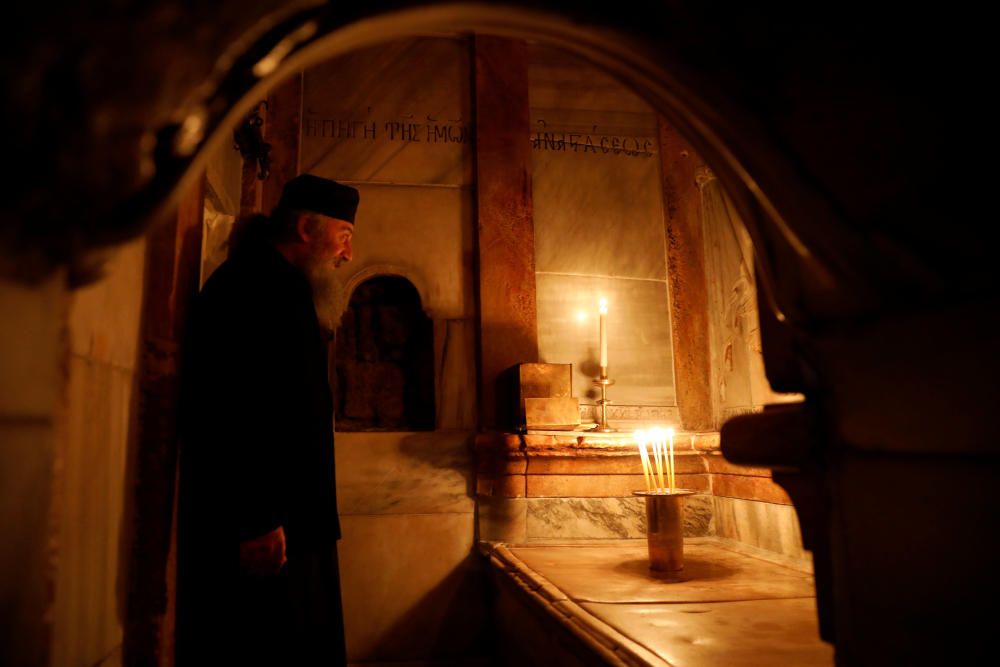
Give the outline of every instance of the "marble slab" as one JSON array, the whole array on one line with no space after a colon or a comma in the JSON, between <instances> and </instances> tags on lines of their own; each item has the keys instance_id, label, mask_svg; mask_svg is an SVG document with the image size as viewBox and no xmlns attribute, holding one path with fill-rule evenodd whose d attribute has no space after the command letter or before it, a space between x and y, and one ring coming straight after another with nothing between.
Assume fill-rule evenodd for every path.
<instances>
[{"instance_id":1,"label":"marble slab","mask_svg":"<svg viewBox=\"0 0 1000 667\"><path fill-rule=\"evenodd\" d=\"M353 241L353 260L338 270L338 276L347 289L374 275L402 275L418 289L424 311L433 319L475 318L472 264L474 241L473 203L471 192L463 188L401 187L359 184L360 198Z\"/></svg>"},{"instance_id":2,"label":"marble slab","mask_svg":"<svg viewBox=\"0 0 1000 667\"><path fill-rule=\"evenodd\" d=\"M614 627L627 637L656 653L674 667L697 667L721 665L728 667L751 667L797 665L814 667L834 665L833 647L820 640L815 597L685 604L616 604L582 603L582 607L597 618Z\"/></svg>"},{"instance_id":3,"label":"marble slab","mask_svg":"<svg viewBox=\"0 0 1000 667\"><path fill-rule=\"evenodd\" d=\"M473 465L468 431L399 433L395 432L337 433L335 446L339 513L343 515L473 513L475 504L472 494Z\"/></svg>"},{"instance_id":4,"label":"marble slab","mask_svg":"<svg viewBox=\"0 0 1000 667\"><path fill-rule=\"evenodd\" d=\"M340 180L455 185L472 183L471 58L468 40L456 38L417 38L387 43L330 60L304 71L303 85L303 108L300 171Z\"/></svg>"},{"instance_id":5,"label":"marble slab","mask_svg":"<svg viewBox=\"0 0 1000 667\"><path fill-rule=\"evenodd\" d=\"M641 498L528 498L527 503L526 531L528 540L593 539L613 539L645 537L645 511Z\"/></svg>"},{"instance_id":6,"label":"marble slab","mask_svg":"<svg viewBox=\"0 0 1000 667\"><path fill-rule=\"evenodd\" d=\"M530 102L533 107L548 108L568 108L598 111L623 111L641 113L650 111L649 104L619 80L588 62L562 49L539 43L530 43L528 47L529 65L528 69Z\"/></svg>"},{"instance_id":7,"label":"marble slab","mask_svg":"<svg viewBox=\"0 0 1000 667\"><path fill-rule=\"evenodd\" d=\"M645 146L644 156L604 154L611 135L617 135L629 130L598 125L599 117L549 125L544 132L534 128L533 137L555 135L575 138L579 132L582 140L604 143L605 148L581 153L578 145L564 150L539 148L532 150L532 191L537 271L546 272L666 280L666 263L662 184L656 152L656 136L624 137L627 145ZM541 115L551 117L553 112L533 111L539 117L536 123L548 123ZM610 141L617 145L622 139L615 136Z\"/></svg>"},{"instance_id":8,"label":"marble slab","mask_svg":"<svg viewBox=\"0 0 1000 667\"><path fill-rule=\"evenodd\" d=\"M713 543L710 538L690 538L685 541L685 568L678 575L668 578L653 577L649 572L648 552L644 539L627 546L577 545L573 547L531 545L510 547L511 552L529 567L578 602L625 603L654 603L715 602L812 597L814 593L813 577L800 571L735 552Z\"/></svg>"},{"instance_id":9,"label":"marble slab","mask_svg":"<svg viewBox=\"0 0 1000 667\"><path fill-rule=\"evenodd\" d=\"M436 398L435 402L436 426L438 430L474 430L477 426L477 400L478 388L476 376L476 321L472 318L434 320L435 370L435 384Z\"/></svg>"},{"instance_id":10,"label":"marble slab","mask_svg":"<svg viewBox=\"0 0 1000 667\"><path fill-rule=\"evenodd\" d=\"M529 542L549 542L566 540L646 538L646 520L644 500L638 497L618 498L527 498L526 535ZM710 496L696 495L688 498L685 504L685 536L701 536L708 533L711 517L712 505Z\"/></svg>"},{"instance_id":11,"label":"marble slab","mask_svg":"<svg viewBox=\"0 0 1000 667\"><path fill-rule=\"evenodd\" d=\"M342 516L343 537L338 544L348 658L353 662L427 660L474 654L483 641L486 625L485 591L480 561L473 556L473 518L471 514L425 514L421 515Z\"/></svg>"},{"instance_id":12,"label":"marble slab","mask_svg":"<svg viewBox=\"0 0 1000 667\"><path fill-rule=\"evenodd\" d=\"M573 394L584 403L593 403L599 394L591 380L599 374L599 324L598 307L600 298L608 298L607 332L609 373L616 382L608 390L608 398L615 403L673 405L675 401L668 295L666 282L538 273L536 277L539 355L543 362L573 364Z\"/></svg>"},{"instance_id":13,"label":"marble slab","mask_svg":"<svg viewBox=\"0 0 1000 667\"><path fill-rule=\"evenodd\" d=\"M713 496L714 509L712 523L713 534L781 554L797 558L804 558L809 555L803 548L798 520L793 506L759 501Z\"/></svg>"},{"instance_id":14,"label":"marble slab","mask_svg":"<svg viewBox=\"0 0 1000 667\"><path fill-rule=\"evenodd\" d=\"M72 353L123 368L132 369L136 366L145 276L146 240L142 238L117 248L106 266L104 278L71 294L68 326Z\"/></svg>"}]
</instances>

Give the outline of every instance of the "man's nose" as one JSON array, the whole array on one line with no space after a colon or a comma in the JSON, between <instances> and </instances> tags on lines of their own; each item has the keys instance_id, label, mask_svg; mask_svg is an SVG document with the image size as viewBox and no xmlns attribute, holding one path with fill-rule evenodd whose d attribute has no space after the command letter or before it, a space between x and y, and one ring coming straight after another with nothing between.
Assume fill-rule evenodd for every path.
<instances>
[{"instance_id":1,"label":"man's nose","mask_svg":"<svg viewBox=\"0 0 1000 667\"><path fill-rule=\"evenodd\" d=\"M353 252L352 245L351 241L347 241L344 246L341 256L347 261L351 261L353 257Z\"/></svg>"}]
</instances>

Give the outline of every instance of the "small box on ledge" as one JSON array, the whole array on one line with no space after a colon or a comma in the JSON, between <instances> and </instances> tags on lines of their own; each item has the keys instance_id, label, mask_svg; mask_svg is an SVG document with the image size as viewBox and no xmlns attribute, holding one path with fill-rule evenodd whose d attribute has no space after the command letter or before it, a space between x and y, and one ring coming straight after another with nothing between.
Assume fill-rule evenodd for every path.
<instances>
[{"instance_id":1,"label":"small box on ledge","mask_svg":"<svg viewBox=\"0 0 1000 667\"><path fill-rule=\"evenodd\" d=\"M525 425L526 429L547 430L573 430L579 427L581 423L579 401L576 397L533 398L529 397L524 399L525 413Z\"/></svg>"},{"instance_id":2,"label":"small box on ledge","mask_svg":"<svg viewBox=\"0 0 1000 667\"><path fill-rule=\"evenodd\" d=\"M516 423L510 425L518 429L533 428L571 429L580 423L578 400L572 397L572 364L532 363L523 363L509 368L508 375L510 404L516 417ZM527 399L545 399L532 401L530 416L526 406Z\"/></svg>"}]
</instances>

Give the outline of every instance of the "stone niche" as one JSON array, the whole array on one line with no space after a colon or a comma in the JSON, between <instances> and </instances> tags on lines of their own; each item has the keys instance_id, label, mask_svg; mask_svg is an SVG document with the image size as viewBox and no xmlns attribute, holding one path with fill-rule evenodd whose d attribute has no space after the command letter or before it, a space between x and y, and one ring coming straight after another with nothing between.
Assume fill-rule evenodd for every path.
<instances>
[{"instance_id":1,"label":"stone niche","mask_svg":"<svg viewBox=\"0 0 1000 667\"><path fill-rule=\"evenodd\" d=\"M365 281L355 289L336 335L336 363L335 412L338 431L410 431L433 430L435 423L433 325L421 307L420 297L412 283L399 276L378 276Z\"/></svg>"}]
</instances>

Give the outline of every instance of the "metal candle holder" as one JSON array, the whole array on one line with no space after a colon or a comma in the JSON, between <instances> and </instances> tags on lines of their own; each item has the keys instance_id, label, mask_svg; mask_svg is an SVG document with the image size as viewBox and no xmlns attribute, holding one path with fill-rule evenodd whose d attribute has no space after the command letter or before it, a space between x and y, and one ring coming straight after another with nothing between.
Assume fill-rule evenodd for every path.
<instances>
[{"instance_id":1,"label":"metal candle holder","mask_svg":"<svg viewBox=\"0 0 1000 667\"><path fill-rule=\"evenodd\" d=\"M608 426L607 419L607 405L611 403L607 398L607 390L608 386L613 385L615 381L608 378L606 366L602 366L601 369L600 377L591 381L596 385L601 387L601 398L596 402L600 407L600 418L596 426L588 430L597 432L608 433L616 432L616 430Z\"/></svg>"},{"instance_id":2,"label":"metal candle holder","mask_svg":"<svg viewBox=\"0 0 1000 667\"><path fill-rule=\"evenodd\" d=\"M653 573L666 574L675 573L684 569L683 544L683 498L696 493L696 491L676 488L672 492L664 491L634 491L634 495L645 497L647 524L647 542L650 565L650 569Z\"/></svg>"}]
</instances>

